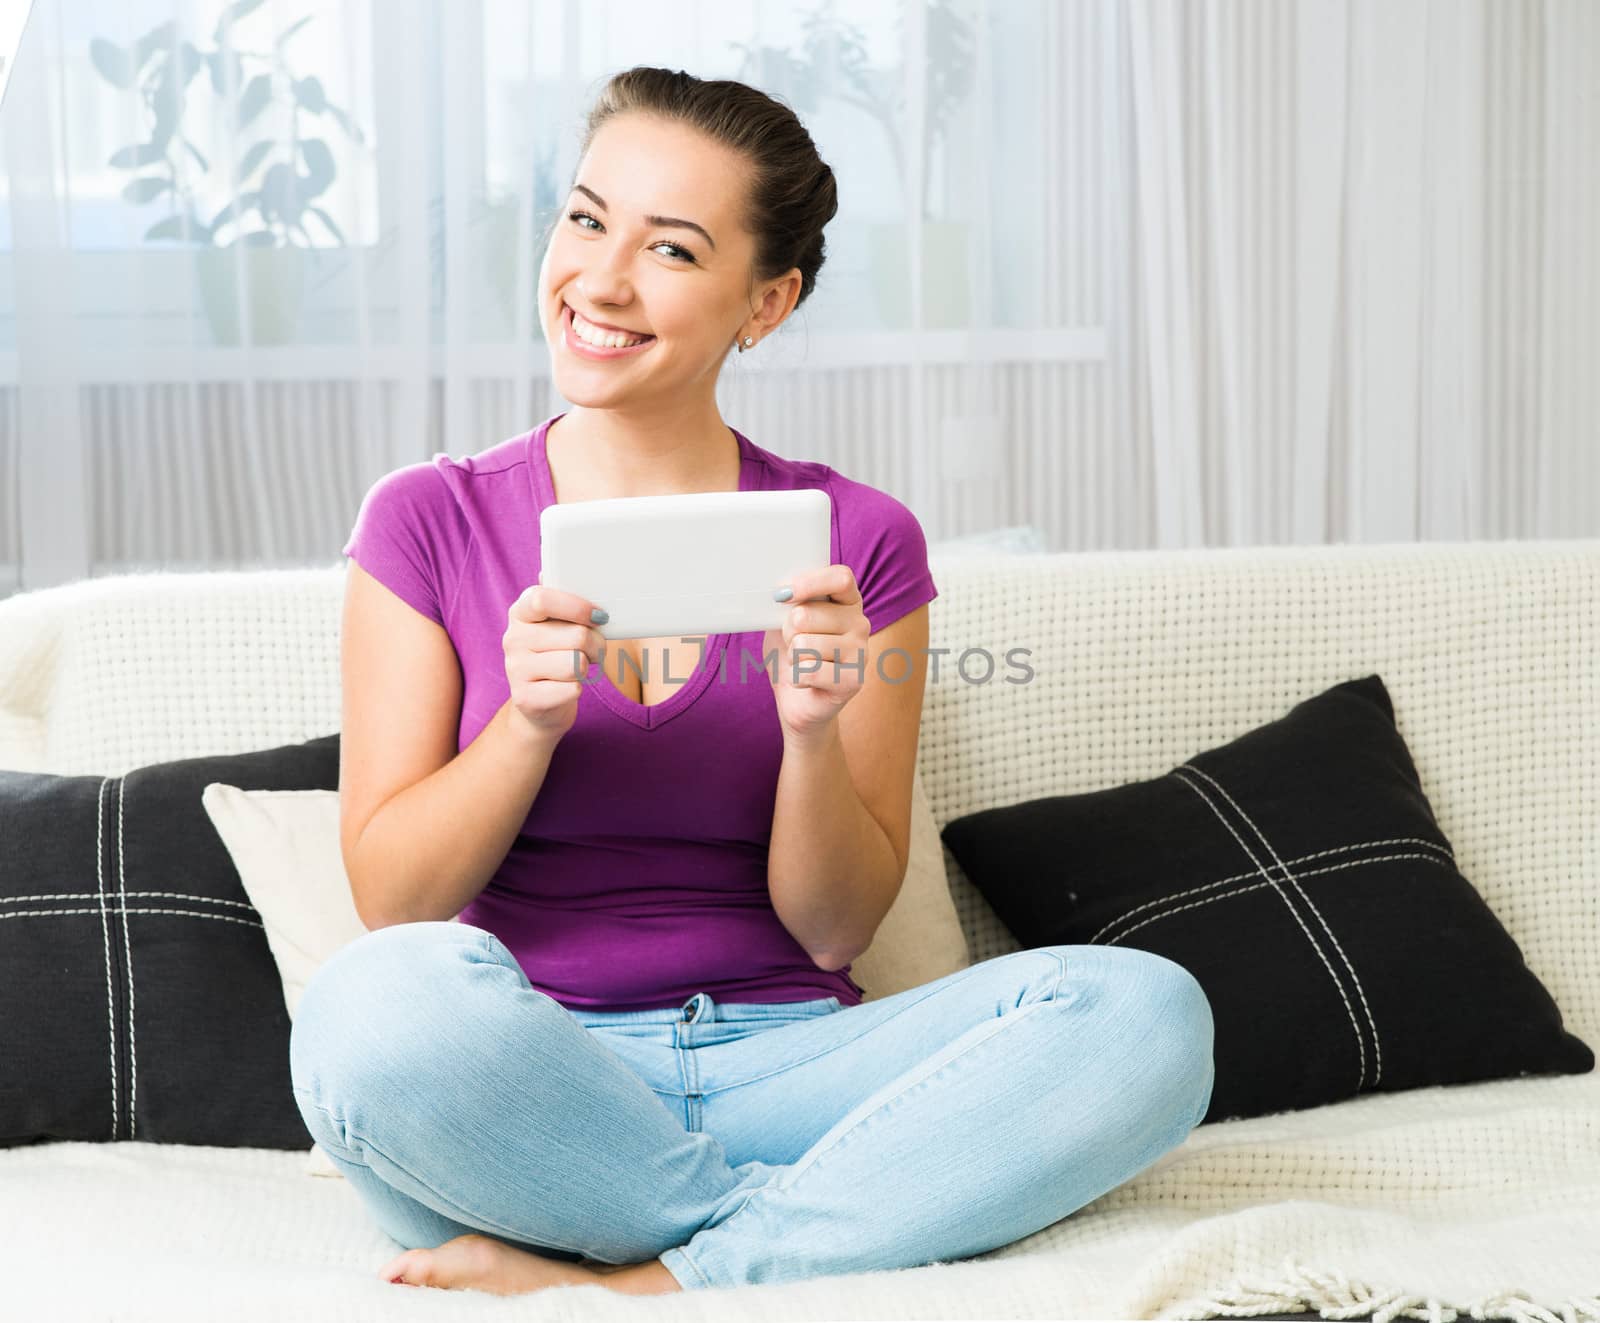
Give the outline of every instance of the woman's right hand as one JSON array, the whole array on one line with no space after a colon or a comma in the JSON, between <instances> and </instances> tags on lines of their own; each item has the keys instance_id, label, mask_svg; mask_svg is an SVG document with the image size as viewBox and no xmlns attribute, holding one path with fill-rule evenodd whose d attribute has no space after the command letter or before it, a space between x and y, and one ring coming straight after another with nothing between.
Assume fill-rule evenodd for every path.
<instances>
[{"instance_id":1,"label":"woman's right hand","mask_svg":"<svg viewBox=\"0 0 1600 1323\"><path fill-rule=\"evenodd\" d=\"M514 721L521 720L534 732L558 739L575 723L578 703L589 663L602 663L606 652L604 637L591 621L592 603L576 595L539 584L528 587L508 608L508 625L502 639Z\"/></svg>"}]
</instances>

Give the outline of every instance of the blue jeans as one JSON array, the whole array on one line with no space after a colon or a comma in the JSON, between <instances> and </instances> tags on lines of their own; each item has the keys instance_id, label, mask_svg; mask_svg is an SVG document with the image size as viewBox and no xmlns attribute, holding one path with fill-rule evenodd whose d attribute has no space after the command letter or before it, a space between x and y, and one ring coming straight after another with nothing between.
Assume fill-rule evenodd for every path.
<instances>
[{"instance_id":1,"label":"blue jeans","mask_svg":"<svg viewBox=\"0 0 1600 1323\"><path fill-rule=\"evenodd\" d=\"M1054 1223L1128 1180L1182 1142L1208 1109L1213 1077L1211 1008L1198 982L1183 966L1151 952L1113 945L1052 945L1002 955L897 994L843 1009L836 997L787 1003L717 1003L703 991L680 1006L624 1013L570 1009L534 988L505 944L477 926L436 921L377 928L346 945L316 971L296 1011L290 1045L293 1093L309 1130L388 1234L404 1248L431 1247L473 1231L555 1258L622 1264L659 1258L684 1289L767 1283L960 1259L1007 1245Z\"/></svg>"}]
</instances>

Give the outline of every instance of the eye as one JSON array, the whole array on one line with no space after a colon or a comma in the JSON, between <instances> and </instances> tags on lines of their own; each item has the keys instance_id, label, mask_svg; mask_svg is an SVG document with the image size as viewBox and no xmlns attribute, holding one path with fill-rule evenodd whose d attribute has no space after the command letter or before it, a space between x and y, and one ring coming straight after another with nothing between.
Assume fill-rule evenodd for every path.
<instances>
[{"instance_id":1,"label":"eye","mask_svg":"<svg viewBox=\"0 0 1600 1323\"><path fill-rule=\"evenodd\" d=\"M697 260L690 251L675 243L668 241L661 241L651 247L659 248L666 247L674 250L674 255L680 260L692 263ZM576 210L568 213L568 219L575 221L589 220L594 221L596 229L603 229L601 223L588 213L583 211ZM590 228L581 225L580 228Z\"/></svg>"}]
</instances>

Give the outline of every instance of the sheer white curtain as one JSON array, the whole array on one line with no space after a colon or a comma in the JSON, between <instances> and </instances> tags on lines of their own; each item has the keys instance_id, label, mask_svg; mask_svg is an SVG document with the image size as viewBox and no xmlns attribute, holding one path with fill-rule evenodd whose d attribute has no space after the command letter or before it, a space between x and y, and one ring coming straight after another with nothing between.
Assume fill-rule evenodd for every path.
<instances>
[{"instance_id":1,"label":"sheer white curtain","mask_svg":"<svg viewBox=\"0 0 1600 1323\"><path fill-rule=\"evenodd\" d=\"M334 563L365 488L383 471L439 452L475 452L560 409L532 300L542 235L567 198L584 111L608 74L642 62L753 82L796 108L841 182L818 290L779 334L726 365L718 392L723 415L769 449L828 462L907 501L934 540L999 526L1032 524L1050 549L1600 534L1600 257L1599 7L1588 0L900 0L878 4L690 0L668 7L627 0L37 0L0 123L0 592L131 569Z\"/></svg>"},{"instance_id":2,"label":"sheer white curtain","mask_svg":"<svg viewBox=\"0 0 1600 1323\"><path fill-rule=\"evenodd\" d=\"M1131 137L1117 140L1111 155L1134 174L1134 370L1150 374L1131 394L1155 466L1135 495L1154 509L1153 545L1600 536L1600 185L1600 7L1585 0L1303 0L1281 5L1133 1L1116 12L1131 73Z\"/></svg>"}]
</instances>

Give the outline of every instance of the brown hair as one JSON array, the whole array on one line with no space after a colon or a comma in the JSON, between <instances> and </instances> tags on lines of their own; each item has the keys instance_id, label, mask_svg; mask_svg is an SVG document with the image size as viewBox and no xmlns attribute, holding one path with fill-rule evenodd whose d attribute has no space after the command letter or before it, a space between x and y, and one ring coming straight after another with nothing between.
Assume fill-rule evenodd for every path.
<instances>
[{"instance_id":1,"label":"brown hair","mask_svg":"<svg viewBox=\"0 0 1600 1323\"><path fill-rule=\"evenodd\" d=\"M757 241L750 286L798 268L803 276L796 311L810 294L825 258L824 228L837 212L837 191L833 171L821 158L809 133L789 106L744 83L731 80L704 80L684 72L640 65L613 75L601 90L587 118L579 155L586 153L599 129L613 117L633 111L686 124L742 154L753 167L742 223Z\"/></svg>"}]
</instances>

